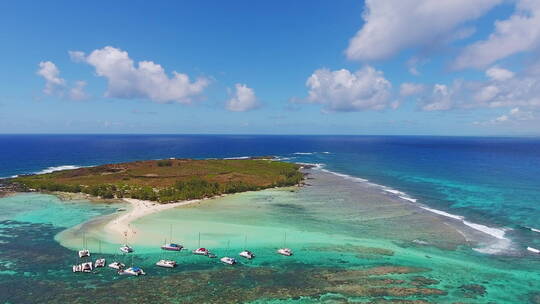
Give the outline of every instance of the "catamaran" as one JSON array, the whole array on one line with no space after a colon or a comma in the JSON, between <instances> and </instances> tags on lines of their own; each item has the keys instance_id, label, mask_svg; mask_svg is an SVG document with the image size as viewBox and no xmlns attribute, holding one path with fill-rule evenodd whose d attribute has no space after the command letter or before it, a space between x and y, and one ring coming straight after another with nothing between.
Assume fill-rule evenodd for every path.
<instances>
[{"instance_id":1,"label":"catamaran","mask_svg":"<svg viewBox=\"0 0 540 304\"><path fill-rule=\"evenodd\" d=\"M72 266L72 270L74 273L77 272L83 272L88 273L92 272L93 268L92 262L87 262L83 263L75 265Z\"/></svg>"},{"instance_id":2,"label":"catamaran","mask_svg":"<svg viewBox=\"0 0 540 304\"><path fill-rule=\"evenodd\" d=\"M94 265L96 268L99 267L105 267L106 263L106 262L105 258L100 258L95 261Z\"/></svg>"},{"instance_id":3,"label":"catamaran","mask_svg":"<svg viewBox=\"0 0 540 304\"><path fill-rule=\"evenodd\" d=\"M224 263L229 265L233 265L237 263L236 259L229 257L224 257L219 260Z\"/></svg>"},{"instance_id":4,"label":"catamaran","mask_svg":"<svg viewBox=\"0 0 540 304\"><path fill-rule=\"evenodd\" d=\"M245 250L241 252L238 254L242 257L249 259L253 259L255 256L251 251Z\"/></svg>"},{"instance_id":5,"label":"catamaran","mask_svg":"<svg viewBox=\"0 0 540 304\"><path fill-rule=\"evenodd\" d=\"M130 267L124 270L119 270L118 273L120 275L127 275L134 276L145 275L145 272L139 267Z\"/></svg>"},{"instance_id":6,"label":"catamaran","mask_svg":"<svg viewBox=\"0 0 540 304\"><path fill-rule=\"evenodd\" d=\"M198 255L209 255L209 253L208 249L204 248L200 248L193 250L192 253Z\"/></svg>"},{"instance_id":7,"label":"catamaran","mask_svg":"<svg viewBox=\"0 0 540 304\"><path fill-rule=\"evenodd\" d=\"M95 260L94 266L95 268L100 267L105 267L106 263L106 262L105 258L99 258ZM101 241L99 241L99 251L98 251L101 256Z\"/></svg>"},{"instance_id":8,"label":"catamaran","mask_svg":"<svg viewBox=\"0 0 540 304\"><path fill-rule=\"evenodd\" d=\"M287 236L285 232L284 237L284 247L277 250L277 253L286 256L291 256L293 255L293 251L291 249L287 248L286 247L286 238Z\"/></svg>"},{"instance_id":9,"label":"catamaran","mask_svg":"<svg viewBox=\"0 0 540 304\"><path fill-rule=\"evenodd\" d=\"M83 249L78 251L78 254L80 258L87 257L91 256L90 255L90 251L87 249ZM83 248L87 248L87 244L84 233L83 234Z\"/></svg>"},{"instance_id":10,"label":"catamaran","mask_svg":"<svg viewBox=\"0 0 540 304\"><path fill-rule=\"evenodd\" d=\"M255 257L254 253L250 251L245 249L246 248L247 240L247 236L246 234L245 239L244 250L238 254L241 255L239 256L249 259L253 259Z\"/></svg>"},{"instance_id":11,"label":"catamaran","mask_svg":"<svg viewBox=\"0 0 540 304\"><path fill-rule=\"evenodd\" d=\"M162 250L175 251L181 251L183 248L183 246L179 244L175 243L167 243L165 239L165 243L161 247ZM172 225L171 223L170 230L170 238L168 239L172 240Z\"/></svg>"},{"instance_id":12,"label":"catamaran","mask_svg":"<svg viewBox=\"0 0 540 304\"><path fill-rule=\"evenodd\" d=\"M177 265L176 261L171 260L167 260L163 259L161 260L160 260L155 264L158 266L168 268L173 268L177 266Z\"/></svg>"},{"instance_id":13,"label":"catamaran","mask_svg":"<svg viewBox=\"0 0 540 304\"><path fill-rule=\"evenodd\" d=\"M277 253L285 256L292 256L293 254L292 250L288 248L281 248L277 250Z\"/></svg>"},{"instance_id":14,"label":"catamaran","mask_svg":"<svg viewBox=\"0 0 540 304\"><path fill-rule=\"evenodd\" d=\"M166 243L160 247L162 248L160 249L171 251L181 251L183 248L183 246L179 244L173 243Z\"/></svg>"},{"instance_id":15,"label":"catamaran","mask_svg":"<svg viewBox=\"0 0 540 304\"><path fill-rule=\"evenodd\" d=\"M118 270L123 269L125 266L125 264L118 262L116 262L116 261L108 265L109 268L112 268Z\"/></svg>"},{"instance_id":16,"label":"catamaran","mask_svg":"<svg viewBox=\"0 0 540 304\"><path fill-rule=\"evenodd\" d=\"M124 253L131 253L135 250L133 248L126 244L125 244L118 249Z\"/></svg>"}]
</instances>

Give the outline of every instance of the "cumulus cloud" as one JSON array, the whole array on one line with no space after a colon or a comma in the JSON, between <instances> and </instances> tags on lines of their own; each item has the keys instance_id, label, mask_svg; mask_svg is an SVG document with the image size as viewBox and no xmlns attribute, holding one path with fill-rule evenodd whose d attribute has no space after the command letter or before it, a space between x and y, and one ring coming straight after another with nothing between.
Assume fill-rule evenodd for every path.
<instances>
[{"instance_id":1,"label":"cumulus cloud","mask_svg":"<svg viewBox=\"0 0 540 304\"><path fill-rule=\"evenodd\" d=\"M162 66L151 61L139 61L136 65L127 52L110 46L107 46L101 49L97 49L87 55L79 51L71 51L70 56L74 61L85 62L94 67L97 75L106 78L108 82L108 87L105 94L107 97L128 99L137 98L146 98L159 103L177 102L182 103L191 103L196 97L200 95L209 84L209 80L205 78L199 78L193 81L187 75L173 71L171 77L168 76Z\"/></svg>"},{"instance_id":2,"label":"cumulus cloud","mask_svg":"<svg viewBox=\"0 0 540 304\"><path fill-rule=\"evenodd\" d=\"M346 111L379 110L385 109L389 105L389 101L391 94L391 83L384 77L383 73L369 66L365 67L353 73L348 70L344 69L333 71L326 69L318 69L307 79L306 84L309 90L308 95L307 102L312 103L322 104L325 111Z\"/></svg>"},{"instance_id":3,"label":"cumulus cloud","mask_svg":"<svg viewBox=\"0 0 540 304\"><path fill-rule=\"evenodd\" d=\"M537 49L540 45L540 1L536 0L519 0L516 5L516 11L506 20L495 22L495 31L485 40L476 42L466 47L459 56L455 60L454 67L458 69L467 68L483 68L499 60L514 54Z\"/></svg>"},{"instance_id":4,"label":"cumulus cloud","mask_svg":"<svg viewBox=\"0 0 540 304\"><path fill-rule=\"evenodd\" d=\"M524 70L519 73L515 73L509 70L498 67L494 67L487 69L485 73L487 79L484 81L467 81L459 80L454 82L451 86L443 85L435 85L432 90L431 94L425 95L422 99L421 108L426 111L445 110L460 108L488 108L509 107L540 108L540 70L533 64L531 67Z\"/></svg>"},{"instance_id":5,"label":"cumulus cloud","mask_svg":"<svg viewBox=\"0 0 540 304\"><path fill-rule=\"evenodd\" d=\"M72 87L69 91L69 98L73 100L84 100L88 98L88 96L85 91L84 89L86 85L86 81L77 81L74 87Z\"/></svg>"},{"instance_id":6,"label":"cumulus cloud","mask_svg":"<svg viewBox=\"0 0 540 304\"><path fill-rule=\"evenodd\" d=\"M481 122L476 121L472 124L479 125L489 125L504 124L511 123L515 124L524 121L529 121L535 119L534 114L530 111L524 111L519 108L513 108L507 113L490 120Z\"/></svg>"},{"instance_id":7,"label":"cumulus cloud","mask_svg":"<svg viewBox=\"0 0 540 304\"><path fill-rule=\"evenodd\" d=\"M64 89L66 84L64 79L60 77L60 71L54 63L50 61L39 62L39 68L37 74L45 79L45 87L43 92L48 95L53 95L60 91Z\"/></svg>"},{"instance_id":8,"label":"cumulus cloud","mask_svg":"<svg viewBox=\"0 0 540 304\"><path fill-rule=\"evenodd\" d=\"M433 40L448 41L454 39L461 39L472 33L473 29L459 27L466 22L480 17L490 9L503 1L501 0L434 0L366 0L363 15L364 25L350 41L346 54L349 59L358 60L375 60L387 58L404 49L420 47L433 44Z\"/></svg>"},{"instance_id":9,"label":"cumulus cloud","mask_svg":"<svg viewBox=\"0 0 540 304\"><path fill-rule=\"evenodd\" d=\"M422 84L410 83L402 83L400 87L400 95L404 97L410 96L417 95L423 92L425 88L426 87Z\"/></svg>"},{"instance_id":10,"label":"cumulus cloud","mask_svg":"<svg viewBox=\"0 0 540 304\"><path fill-rule=\"evenodd\" d=\"M39 62L39 68L37 72L38 75L44 78L45 82L45 87L42 91L47 95L65 97L72 100L83 100L89 97L84 90L86 83L83 81L76 81L74 86L70 88L64 79L60 77L60 71L54 63L50 61Z\"/></svg>"},{"instance_id":11,"label":"cumulus cloud","mask_svg":"<svg viewBox=\"0 0 540 304\"><path fill-rule=\"evenodd\" d=\"M456 88L451 88L446 85L442 84L435 84L432 89L431 93L428 97L423 99L421 109L425 111L439 111L452 109L454 107L456 95Z\"/></svg>"},{"instance_id":12,"label":"cumulus cloud","mask_svg":"<svg viewBox=\"0 0 540 304\"><path fill-rule=\"evenodd\" d=\"M504 81L513 78L514 74L512 71L495 66L496 67L492 67L487 70L486 71L486 75L491 79L495 81Z\"/></svg>"},{"instance_id":13,"label":"cumulus cloud","mask_svg":"<svg viewBox=\"0 0 540 304\"><path fill-rule=\"evenodd\" d=\"M255 92L252 88L247 87L247 85L238 83L235 86L235 91L232 97L227 102L226 107L229 111L242 112L248 111L257 108L259 104L256 97Z\"/></svg>"}]
</instances>

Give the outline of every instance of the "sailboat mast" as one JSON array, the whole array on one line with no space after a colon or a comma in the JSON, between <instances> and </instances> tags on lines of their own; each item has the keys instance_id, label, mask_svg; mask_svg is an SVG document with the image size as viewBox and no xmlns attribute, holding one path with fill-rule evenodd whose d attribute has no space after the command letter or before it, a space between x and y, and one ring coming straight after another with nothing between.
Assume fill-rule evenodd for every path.
<instances>
[{"instance_id":1,"label":"sailboat mast","mask_svg":"<svg viewBox=\"0 0 540 304\"><path fill-rule=\"evenodd\" d=\"M199 231L198 238L198 247L200 248L201 235Z\"/></svg>"}]
</instances>

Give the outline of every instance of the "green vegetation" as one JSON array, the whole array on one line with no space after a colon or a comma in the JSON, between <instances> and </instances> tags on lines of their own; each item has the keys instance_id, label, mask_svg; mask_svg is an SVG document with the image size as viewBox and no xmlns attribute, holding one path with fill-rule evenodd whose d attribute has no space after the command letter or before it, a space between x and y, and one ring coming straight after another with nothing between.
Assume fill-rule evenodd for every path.
<instances>
[{"instance_id":1,"label":"green vegetation","mask_svg":"<svg viewBox=\"0 0 540 304\"><path fill-rule=\"evenodd\" d=\"M45 191L80 192L104 198L121 198L126 197L147 200L158 201L164 203L181 200L205 198L223 194L265 189L265 188L298 185L303 179L303 175L296 164L274 161L266 159L218 160L169 159L171 160L143 161L127 163L103 165L94 167L60 171L46 174L23 176L15 178L11 181L20 184L28 188Z\"/></svg>"}]
</instances>

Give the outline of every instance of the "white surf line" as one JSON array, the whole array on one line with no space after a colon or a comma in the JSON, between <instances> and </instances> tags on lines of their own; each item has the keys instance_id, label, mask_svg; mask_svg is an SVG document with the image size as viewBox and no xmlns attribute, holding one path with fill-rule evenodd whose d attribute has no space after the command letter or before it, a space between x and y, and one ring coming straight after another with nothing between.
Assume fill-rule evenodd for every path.
<instances>
[{"instance_id":1,"label":"white surf line","mask_svg":"<svg viewBox=\"0 0 540 304\"><path fill-rule=\"evenodd\" d=\"M531 228L533 227L528 227L531 231L535 232L540 233L540 230L539 229Z\"/></svg>"},{"instance_id":2,"label":"white surf line","mask_svg":"<svg viewBox=\"0 0 540 304\"><path fill-rule=\"evenodd\" d=\"M534 253L539 254L540 254L540 250L532 247L527 247L527 250Z\"/></svg>"},{"instance_id":3,"label":"white surf line","mask_svg":"<svg viewBox=\"0 0 540 304\"><path fill-rule=\"evenodd\" d=\"M83 166L69 165L63 165L59 166L55 166L49 167L40 171L35 172L34 174L43 174L50 173L58 171L66 170L75 169L81 168Z\"/></svg>"},{"instance_id":4,"label":"white surf line","mask_svg":"<svg viewBox=\"0 0 540 304\"><path fill-rule=\"evenodd\" d=\"M413 203L417 206L427 211L446 217L454 219L460 221L465 225L473 229L481 232L491 236L497 239L502 240L509 241L509 239L505 237L505 234L508 229L491 227L467 221L465 219L463 216L456 215L436 209L430 208L421 204L417 202L417 199L411 197L404 192L394 189L390 187L377 184L368 181L369 180L344 174L331 171L324 168L324 164L308 164L310 165L314 165L316 169L329 173L333 174L342 178L375 186L380 187L384 191L395 195L399 198Z\"/></svg>"}]
</instances>

